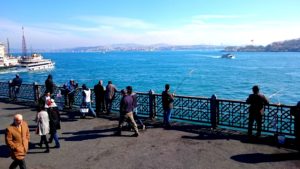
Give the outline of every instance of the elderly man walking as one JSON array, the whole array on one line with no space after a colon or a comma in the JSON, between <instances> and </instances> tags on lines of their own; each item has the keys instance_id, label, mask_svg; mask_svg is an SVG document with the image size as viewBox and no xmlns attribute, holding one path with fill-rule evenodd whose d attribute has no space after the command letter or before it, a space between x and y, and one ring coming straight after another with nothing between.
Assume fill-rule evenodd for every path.
<instances>
[{"instance_id":1,"label":"elderly man walking","mask_svg":"<svg viewBox=\"0 0 300 169\"><path fill-rule=\"evenodd\" d=\"M14 117L14 121L6 130L5 138L6 142L6 143L9 147L11 152L11 156L14 161L12 163L9 168L10 169L14 169L18 166L22 169L26 169L25 156L28 150L29 141L30 137L28 125L24 120L23 122L23 116L20 114L16 114Z\"/></svg>"}]
</instances>

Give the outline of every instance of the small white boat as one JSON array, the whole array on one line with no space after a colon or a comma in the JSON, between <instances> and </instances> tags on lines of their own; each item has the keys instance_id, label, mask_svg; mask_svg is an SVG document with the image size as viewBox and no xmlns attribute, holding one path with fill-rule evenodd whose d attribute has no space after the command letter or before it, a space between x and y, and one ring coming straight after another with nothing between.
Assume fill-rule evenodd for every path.
<instances>
[{"instance_id":1,"label":"small white boat","mask_svg":"<svg viewBox=\"0 0 300 169\"><path fill-rule=\"evenodd\" d=\"M49 59L43 59L42 55L38 54L33 54L30 56L24 56L20 58L19 63L20 63L17 67L18 70L31 71L42 70L53 69L55 64L54 62L53 62Z\"/></svg>"},{"instance_id":2,"label":"small white boat","mask_svg":"<svg viewBox=\"0 0 300 169\"><path fill-rule=\"evenodd\" d=\"M232 54L228 53L227 54L223 54L221 57L221 58L234 59L236 57Z\"/></svg>"}]
</instances>

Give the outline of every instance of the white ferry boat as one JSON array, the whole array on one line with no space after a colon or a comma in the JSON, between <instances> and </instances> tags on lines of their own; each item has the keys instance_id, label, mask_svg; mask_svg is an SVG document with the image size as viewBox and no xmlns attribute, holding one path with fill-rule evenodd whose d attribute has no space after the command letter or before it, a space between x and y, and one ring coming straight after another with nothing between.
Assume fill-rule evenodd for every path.
<instances>
[{"instance_id":1,"label":"white ferry boat","mask_svg":"<svg viewBox=\"0 0 300 169\"><path fill-rule=\"evenodd\" d=\"M29 56L22 56L19 61L20 64L17 67L18 70L31 71L42 70L53 69L55 64L54 62L53 62L49 59L43 59L42 55L40 54L36 54L36 53Z\"/></svg>"},{"instance_id":2,"label":"white ferry boat","mask_svg":"<svg viewBox=\"0 0 300 169\"><path fill-rule=\"evenodd\" d=\"M12 68L19 64L19 62L18 58L11 56L7 56L5 48L5 45L0 43L0 70L4 70Z\"/></svg>"}]
</instances>

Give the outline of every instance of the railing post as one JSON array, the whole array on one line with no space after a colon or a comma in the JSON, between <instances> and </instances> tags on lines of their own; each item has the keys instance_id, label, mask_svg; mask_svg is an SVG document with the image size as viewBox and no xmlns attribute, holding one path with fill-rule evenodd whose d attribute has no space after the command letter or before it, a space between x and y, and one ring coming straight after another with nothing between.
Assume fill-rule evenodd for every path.
<instances>
[{"instance_id":1,"label":"railing post","mask_svg":"<svg viewBox=\"0 0 300 169\"><path fill-rule=\"evenodd\" d=\"M217 115L218 111L218 107L219 107L216 95L215 94L211 96L210 101L210 105L211 121L211 127L214 129L216 129L217 125L217 120L218 116Z\"/></svg>"},{"instance_id":2,"label":"railing post","mask_svg":"<svg viewBox=\"0 0 300 169\"><path fill-rule=\"evenodd\" d=\"M9 80L8 83L9 88L8 92L9 100L12 100L12 80Z\"/></svg>"},{"instance_id":3,"label":"railing post","mask_svg":"<svg viewBox=\"0 0 300 169\"><path fill-rule=\"evenodd\" d=\"M36 104L38 100L40 95L38 83L36 82L34 82L33 85L34 101Z\"/></svg>"},{"instance_id":4,"label":"railing post","mask_svg":"<svg viewBox=\"0 0 300 169\"><path fill-rule=\"evenodd\" d=\"M155 98L154 91L151 89L148 94L149 94L149 117L150 119L154 119L156 116L155 105L156 101L155 103Z\"/></svg>"}]
</instances>

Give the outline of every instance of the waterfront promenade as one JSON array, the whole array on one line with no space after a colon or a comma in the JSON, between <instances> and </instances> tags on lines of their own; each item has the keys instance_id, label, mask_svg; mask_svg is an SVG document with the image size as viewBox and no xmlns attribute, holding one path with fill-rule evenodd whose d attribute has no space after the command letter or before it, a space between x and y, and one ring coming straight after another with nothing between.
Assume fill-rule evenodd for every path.
<instances>
[{"instance_id":1,"label":"waterfront promenade","mask_svg":"<svg viewBox=\"0 0 300 169\"><path fill-rule=\"evenodd\" d=\"M113 136L113 132L117 126L117 116L104 116L101 118L94 118L80 119L79 116L70 117L71 112L61 112L63 120L61 124L62 128L59 133L62 148L58 149L51 148L50 153L43 153L44 149L40 148L35 144L39 142L40 137L34 134L35 126L34 118L36 113L33 108L22 104L13 104L0 102L0 168L6 169L12 161L9 156L4 140L5 128L12 122L12 118L15 113L21 113L29 124L31 132L31 148L26 158L27 166L30 169L58 169L62 168L75 169L94 169L103 168L116 169L120 168L125 169L147 169L151 168L156 169L160 168L163 169L209 169L226 168L230 169L241 168L253 168L262 169L266 168L279 169L286 168L291 169L296 168L300 168L300 156L298 152L288 147L279 148L272 144L272 140L267 138L259 140L259 142L246 142L244 133L229 131L220 129L213 131L209 128L189 125L176 124L172 130L165 130L159 127L159 121L147 123L149 127L146 131L142 131L140 137L128 137L132 132L123 132L121 136Z\"/></svg>"}]
</instances>

